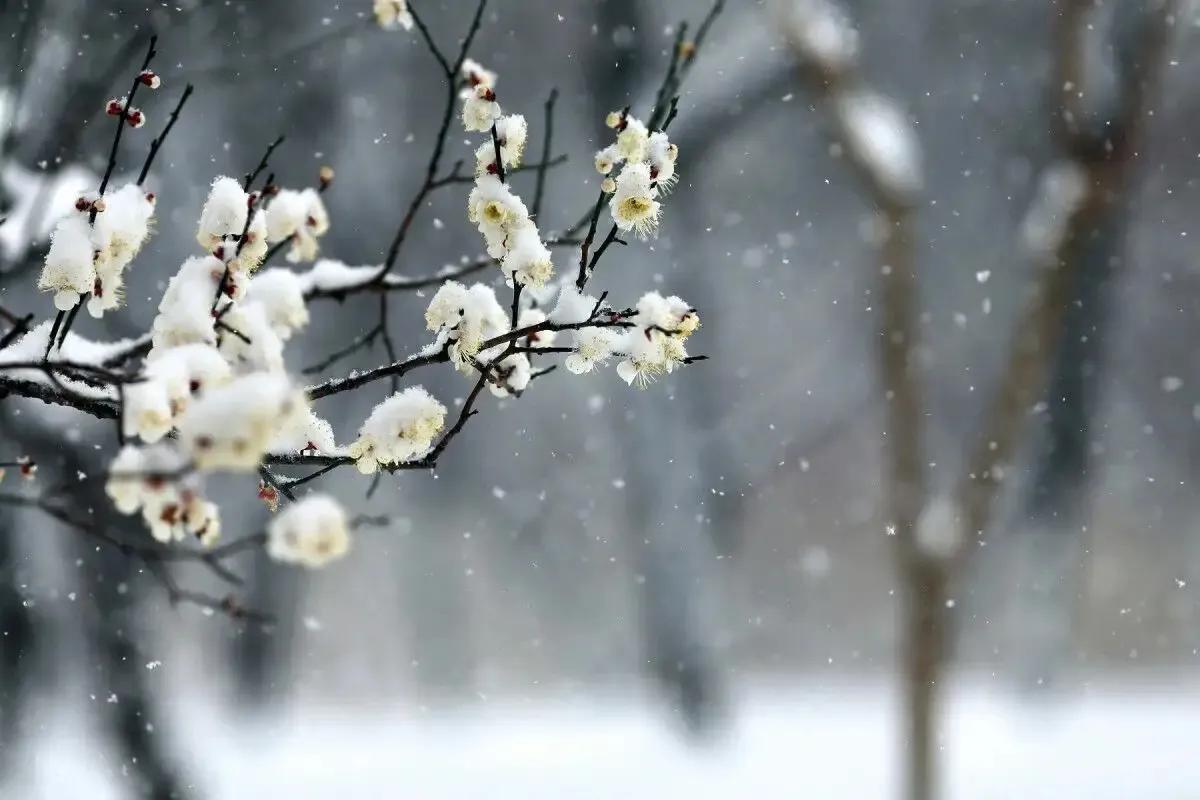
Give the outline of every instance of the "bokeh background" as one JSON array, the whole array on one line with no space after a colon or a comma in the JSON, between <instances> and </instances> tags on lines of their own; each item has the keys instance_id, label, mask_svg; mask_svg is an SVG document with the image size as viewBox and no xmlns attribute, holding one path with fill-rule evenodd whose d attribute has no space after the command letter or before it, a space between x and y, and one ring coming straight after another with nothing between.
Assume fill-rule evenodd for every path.
<instances>
[{"instance_id":1,"label":"bokeh background","mask_svg":"<svg viewBox=\"0 0 1200 800\"><path fill-rule=\"evenodd\" d=\"M243 601L278 618L267 630L170 603L136 561L29 512L0 508L0 795L24 798L492 797L553 798L900 797L906 784L901 620L907 593L885 507L873 205L838 146L828 113L788 38L789 0L731 0L699 54L670 133L681 149L681 183L667 200L661 235L609 254L596 283L622 305L649 287L685 296L704 319L693 348L712 358L636 391L608 371L540 379L520 401L490 399L433 475L397 473L366 500L367 481L341 470L321 483L359 512L390 515L388 527L360 531L346 560L307 574L246 554ZM1197 323L1197 17L1187 2L1174 11L1157 94L1106 249L1079 278L1042 404L1034 407L989 528L970 543L946 601L951 643L934 743L945 798L1188 798L1199 784L1200 539L1195 528L1200 405ZM194 223L212 177L249 171L271 138L287 134L271 165L283 186L312 185L321 164L336 168L323 254L353 264L377 264L423 171L444 97L434 61L415 33L379 31L366 0L0 1L0 209L53 208L81 170L102 171L111 136L102 101L122 90L154 30L165 89L146 103L150 125L126 137L122 167L133 171L184 82L197 87L149 182L159 196L157 233L133 268L127 309L98 322L82 316L76 332L103 340L146 330L167 280L194 249ZM920 139L924 187L914 211L926 476L935 490L955 484L1006 357L1021 303L1037 267L1020 236L1045 168L1056 161L1054 65L1063 3L1050 0L856 0L844 4L858 31L862 79L900 104ZM560 89L554 150L571 158L550 174L542 229L569 226L595 198L591 154L608 140L603 114L628 104L647 112L681 20L700 21L707 0L500 0L492 3L471 55L498 72L504 107L527 115L536 153L545 96ZM46 486L100 473L115 448L111 431L69 410L3 399L2 455L33 453ZM464 218L466 186L434 195L406 245L402 273L425 274L479 252L478 236ZM50 303L32 291L45 225L0 227L0 301L45 315ZM371 325L372 301L323 304L287 357L299 369ZM246 477L216 481L229 536L261 529L269 515ZM466 29L474 2L425 0L418 7L447 51ZM345 440L386 390L376 385L319 407ZM406 352L424 344L422 296L393 300L392 329ZM1096 0L1097 59L1118 39L1122 8L1153 2ZM466 380L446 369L420 378L440 398L466 395ZM181 583L220 592L206 571L178 568ZM104 507L98 483L78 482L78 503ZM450 159L471 157L464 135L451 130ZM383 363L377 348L330 372ZM32 175L46 195L27 196Z\"/></svg>"}]
</instances>

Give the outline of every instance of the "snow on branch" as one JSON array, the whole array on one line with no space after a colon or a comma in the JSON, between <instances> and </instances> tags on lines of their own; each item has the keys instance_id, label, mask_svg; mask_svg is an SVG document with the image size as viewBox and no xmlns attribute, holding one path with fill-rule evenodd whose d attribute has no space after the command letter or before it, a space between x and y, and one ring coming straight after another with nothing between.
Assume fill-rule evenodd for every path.
<instances>
[{"instance_id":1,"label":"snow on branch","mask_svg":"<svg viewBox=\"0 0 1200 800\"><path fill-rule=\"evenodd\" d=\"M683 156L666 132L677 111L677 93L723 3L718 0L689 42L682 25L654 104L644 123L628 108L612 112L606 121L616 140L595 157L603 189L577 221L548 234L541 212L551 169L566 158L551 156L556 91L544 101L539 161L525 162L532 127L524 115L501 107L499 76L469 56L488 1L478 0L457 50L450 56L435 40L413 2L373 0L374 17L384 30L413 30L431 53L444 81L445 106L422 178L377 264L352 267L321 253L321 241L338 215L325 204L335 174L323 166L313 186L279 187L269 166L284 141L279 136L245 177L214 176L194 234L198 249L170 277L149 330L139 337L108 343L92 342L71 330L80 307L97 317L121 309L125 275L154 229L156 196L141 187L193 90L186 87L150 148L136 182L110 189L124 128L142 128L149 114L133 104L140 89L158 89L162 81L149 67L156 53L154 40L128 91L105 108L118 121L108 164L96 190L76 194L54 231L38 285L57 312L53 320L3 309L0 345L0 399L25 398L60 405L98 419L116 420L121 443L104 480L116 511L141 517L153 543L123 548L142 559L175 600L186 600L239 617L250 616L236 601L195 595L177 586L166 565L186 552L226 578L234 578L220 559L246 548L263 546L277 561L319 568L348 552L353 524L337 501L326 495L297 496L297 489L345 465L365 474L433 469L487 397L519 397L561 363L569 374L586 374L612 362L620 380L641 386L705 357L690 355L686 343L701 325L698 311L680 298L649 291L630 305L615 306L587 291L612 244L655 237ZM320 373L378 342L384 344L386 363L303 386L287 362L287 344L306 328L322 300L372 302L379 319L305 373ZM408 276L398 270L408 236L432 192L460 188L485 257L463 258L432 274ZM222 546L221 508L205 492L205 477L216 470L254 475L263 501L274 511L282 498L290 501L263 533ZM384 381L389 388L356 431L336 431L313 407L317 401L375 389ZM393 299L433 289L423 313L429 335L402 357L390 332ZM414 371L447 366L465 377L465 399L457 404L438 399L418 384L402 385ZM54 499L1 496L0 501L35 508L94 536L117 539ZM474 152L446 168L455 118L475 140ZM559 270L555 254L571 246L580 248L578 269ZM533 175L533 197L527 205L513 179L524 172ZM601 216L611 217L611 230L596 243ZM485 273L510 290L503 301ZM299 467L312 470L295 476L278 471ZM284 263L265 268L278 254Z\"/></svg>"}]
</instances>

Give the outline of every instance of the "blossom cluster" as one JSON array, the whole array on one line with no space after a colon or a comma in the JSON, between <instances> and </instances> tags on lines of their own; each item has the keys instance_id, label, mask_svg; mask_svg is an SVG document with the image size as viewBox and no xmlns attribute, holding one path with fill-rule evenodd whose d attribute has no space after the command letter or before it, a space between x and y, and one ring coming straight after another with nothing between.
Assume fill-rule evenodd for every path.
<instances>
[{"instance_id":1,"label":"blossom cluster","mask_svg":"<svg viewBox=\"0 0 1200 800\"><path fill-rule=\"evenodd\" d=\"M135 184L126 184L105 197L92 193L79 196L72 213L62 218L55 227L38 285L39 290L53 293L55 307L62 311L71 310L88 294L87 309L97 319L107 311L120 307L123 299L124 273L149 237L154 220L155 196Z\"/></svg>"},{"instance_id":2,"label":"blossom cluster","mask_svg":"<svg viewBox=\"0 0 1200 800\"><path fill-rule=\"evenodd\" d=\"M363 379L336 379L304 390L289 374L284 355L287 343L307 327L313 291L389 290L389 267L351 267L317 256L331 222L322 198L334 175L323 167L318 186L293 189L255 183L267 160L243 181L220 175L212 181L194 232L200 251L186 258L166 285L151 325L144 360L135 374L117 370L104 382L107 349L67 337L74 313L84 301L95 317L120 305L126 272L154 228L155 196L134 182L104 194L111 166L97 192L80 195L55 230L39 284L61 312L54 324L39 325L5 355L16 365L44 343L48 360L61 321L67 319L57 346L79 354L102 378L89 385L67 366L63 378L118 410L122 448L112 463L105 489L121 513L141 515L153 538L164 543L188 539L210 547L222 532L219 508L204 492L205 475L214 471L260 472L259 495L274 513L281 493L326 471L295 479L273 477L263 463L353 464L362 474L431 465L473 412L472 405L484 386L497 398L519 396L540 373L534 360L562 352L567 370L580 375L615 358L620 379L641 385L688 362L686 340L700 325L696 311L678 297L646 292L634 307L619 311L585 290L593 266L620 229L647 236L657 232L662 196L675 181L678 150L662 130L653 131L626 110L608 116L617 140L595 156L615 228L577 278L556 276L550 242L508 178L521 167L530 130L524 115L504 113L496 96L497 74L468 57L465 43L456 75L447 67L449 104L461 101L461 121L466 132L486 135L474 147L475 168L465 213L513 294L510 307L486 281L469 285L448 278L434 291L423 316L434 339L410 360L417 365L448 362L477 381L454 426L446 431L447 407L418 384L394 392L375 405L348 446L339 446L332 426L312 410L309 400L363 384ZM317 568L347 553L351 526L341 505L323 494L294 499L267 527L267 552L277 560ZM375 18L384 28L409 28L420 23L405 0L373 0ZM109 103L120 129L145 123L144 114L130 105L132 94ZM283 250L291 264L316 262L307 272L261 265ZM457 182L458 172L437 181L438 144L425 189ZM385 294L379 327L360 338L367 343L380 334L388 344ZM408 371L409 362L379 367L369 379ZM134 86L158 87L160 79L148 69L138 75ZM582 257L586 261L602 205L597 204Z\"/></svg>"},{"instance_id":3,"label":"blossom cluster","mask_svg":"<svg viewBox=\"0 0 1200 800\"><path fill-rule=\"evenodd\" d=\"M345 555L350 545L349 524L342 506L330 496L314 493L298 501L279 513L268 527L267 552L270 557L283 562L297 564L311 569L320 567Z\"/></svg>"},{"instance_id":4,"label":"blossom cluster","mask_svg":"<svg viewBox=\"0 0 1200 800\"><path fill-rule=\"evenodd\" d=\"M610 196L609 207L614 224L622 231L632 231L643 237L656 233L661 215L660 196L668 192L677 180L676 169L679 148L670 141L665 131L649 131L646 125L626 110L609 113L605 124L617 132L616 142L597 152L594 166L605 178L602 184L603 191ZM618 166L621 171L612 177Z\"/></svg>"},{"instance_id":5,"label":"blossom cluster","mask_svg":"<svg viewBox=\"0 0 1200 800\"><path fill-rule=\"evenodd\" d=\"M463 79L469 87L463 100L462 121L467 132L487 132L491 138L479 145L476 151L475 185L468 199L468 219L476 225L484 239L488 254L499 261L500 267L510 284L537 287L544 286L554 273L552 255L526 205L505 181L506 171L521 165L528 134L528 124L521 114L504 115L496 98L495 87L496 75L474 62L464 64Z\"/></svg>"}]
</instances>

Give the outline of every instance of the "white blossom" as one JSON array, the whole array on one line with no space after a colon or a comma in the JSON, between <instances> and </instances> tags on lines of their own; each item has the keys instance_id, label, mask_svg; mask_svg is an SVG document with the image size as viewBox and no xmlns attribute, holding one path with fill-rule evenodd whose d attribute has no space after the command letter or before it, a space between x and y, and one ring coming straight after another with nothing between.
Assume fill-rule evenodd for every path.
<instances>
[{"instance_id":1,"label":"white blossom","mask_svg":"<svg viewBox=\"0 0 1200 800\"><path fill-rule=\"evenodd\" d=\"M466 84L460 96L464 99L472 94L477 86L482 86L494 90L497 79L496 73L486 68L476 60L469 58L464 58L460 73Z\"/></svg>"},{"instance_id":2,"label":"white blossom","mask_svg":"<svg viewBox=\"0 0 1200 800\"><path fill-rule=\"evenodd\" d=\"M475 87L474 91L464 100L462 112L462 121L465 129L469 132L487 132L500 117L502 113L500 105L495 101L495 92L489 87L481 85Z\"/></svg>"},{"instance_id":3,"label":"white blossom","mask_svg":"<svg viewBox=\"0 0 1200 800\"><path fill-rule=\"evenodd\" d=\"M501 269L511 279L516 280L525 285L542 286L553 276L554 270L551 251L543 243L536 225L530 220L526 220L509 231L505 240L506 252L501 263Z\"/></svg>"},{"instance_id":4,"label":"white blossom","mask_svg":"<svg viewBox=\"0 0 1200 800\"><path fill-rule=\"evenodd\" d=\"M92 317L101 317L104 312L119 307L123 298L124 271L138 254L149 235L155 208L155 198L135 184L126 184L105 198L105 210L97 215L94 225L93 243L98 245L95 257L95 278L87 308Z\"/></svg>"},{"instance_id":5,"label":"white blossom","mask_svg":"<svg viewBox=\"0 0 1200 800\"><path fill-rule=\"evenodd\" d=\"M329 422L317 415L311 409L302 415L295 415L278 431L270 446L270 451L278 453L299 453L332 454L337 450L333 430Z\"/></svg>"},{"instance_id":6,"label":"white blossom","mask_svg":"<svg viewBox=\"0 0 1200 800\"><path fill-rule=\"evenodd\" d=\"M492 395L501 398L513 395L519 395L528 385L532 376L532 368L527 353L512 353L498 361L492 361L488 366L489 379L487 383L488 388Z\"/></svg>"},{"instance_id":7,"label":"white blossom","mask_svg":"<svg viewBox=\"0 0 1200 800\"><path fill-rule=\"evenodd\" d=\"M678 157L678 147L670 142L666 132L659 131L649 135L646 157L650 168L650 177L660 193L667 193L677 180L675 165Z\"/></svg>"},{"instance_id":8,"label":"white blossom","mask_svg":"<svg viewBox=\"0 0 1200 800\"><path fill-rule=\"evenodd\" d=\"M661 212L661 205L656 199L658 191L654 188L651 173L651 168L647 163L626 163L616 181L616 190L610 201L610 211L614 222L621 231L635 231L640 236L645 237L656 232Z\"/></svg>"},{"instance_id":9,"label":"white blossom","mask_svg":"<svg viewBox=\"0 0 1200 800\"><path fill-rule=\"evenodd\" d=\"M189 471L186 459L175 446L166 443L141 447L128 444L120 451L110 466L105 489L119 512L129 515L140 511L153 537L164 544L193 537L203 546L212 546L220 536L219 507L203 497L198 479Z\"/></svg>"},{"instance_id":10,"label":"white blossom","mask_svg":"<svg viewBox=\"0 0 1200 800\"><path fill-rule=\"evenodd\" d=\"M414 21L406 0L374 0L373 10L378 24L385 29L393 29L399 27L409 31L413 27Z\"/></svg>"},{"instance_id":11,"label":"white blossom","mask_svg":"<svg viewBox=\"0 0 1200 800\"><path fill-rule=\"evenodd\" d=\"M438 334L438 340L450 342L450 354L453 362L461 371L468 371L472 360L479 352L483 342L506 331L508 324L508 317L496 298L492 288L482 284L475 284L468 289L461 284L453 281L447 281L435 295L426 311L426 321L428 329Z\"/></svg>"},{"instance_id":12,"label":"white blossom","mask_svg":"<svg viewBox=\"0 0 1200 800\"><path fill-rule=\"evenodd\" d=\"M73 308L81 296L91 291L95 281L94 252L91 227L86 213L72 213L58 222L52 236L51 243L38 284L40 290L54 293L54 303L56 308L63 311Z\"/></svg>"},{"instance_id":13,"label":"white blossom","mask_svg":"<svg viewBox=\"0 0 1200 800\"><path fill-rule=\"evenodd\" d=\"M503 258L507 251L506 242L509 232L529 222L529 212L524 203L496 175L485 174L478 176L474 187L468 198L468 219L478 227L484 237L488 253L492 258Z\"/></svg>"},{"instance_id":14,"label":"white blossom","mask_svg":"<svg viewBox=\"0 0 1200 800\"><path fill-rule=\"evenodd\" d=\"M197 234L197 241L205 251L210 253L228 237L240 237L245 227L249 206L249 196L238 181L226 176L220 176L214 180L207 199L203 207Z\"/></svg>"},{"instance_id":15,"label":"white blossom","mask_svg":"<svg viewBox=\"0 0 1200 800\"><path fill-rule=\"evenodd\" d=\"M121 424L123 433L126 437L136 436L148 443L154 443L163 438L172 429L174 416L166 385L158 380L152 379L131 384L124 389Z\"/></svg>"},{"instance_id":16,"label":"white blossom","mask_svg":"<svg viewBox=\"0 0 1200 800\"><path fill-rule=\"evenodd\" d=\"M256 467L280 431L293 424L307 412L307 401L302 391L294 387L286 375L276 373L256 372L236 378L231 382L207 392L190 404L178 422L179 438L197 465L204 469L252 470Z\"/></svg>"},{"instance_id":17,"label":"white blossom","mask_svg":"<svg viewBox=\"0 0 1200 800\"><path fill-rule=\"evenodd\" d=\"M279 191L271 200L265 213L266 219L267 240L272 244L290 239L291 247L287 256L288 261L295 263L314 261L319 251L318 239L329 230L328 214L320 194L314 189L308 188L301 191L285 189Z\"/></svg>"},{"instance_id":18,"label":"white blossom","mask_svg":"<svg viewBox=\"0 0 1200 800\"><path fill-rule=\"evenodd\" d=\"M286 342L296 332L304 328L309 323L309 315L303 294L303 282L297 274L283 268L272 268L256 273L249 283L245 303L261 305L274 331L279 338Z\"/></svg>"},{"instance_id":19,"label":"white blossom","mask_svg":"<svg viewBox=\"0 0 1200 800\"><path fill-rule=\"evenodd\" d=\"M626 115L623 128L618 133L616 145L618 155L626 162L640 162L644 160L649 142L649 133L644 123L634 117Z\"/></svg>"},{"instance_id":20,"label":"white blossom","mask_svg":"<svg viewBox=\"0 0 1200 800\"><path fill-rule=\"evenodd\" d=\"M525 116L518 114L510 114L502 117L496 121L497 138L501 146L501 156L505 167L515 167L521 164L527 139L528 128Z\"/></svg>"},{"instance_id":21,"label":"white blossom","mask_svg":"<svg viewBox=\"0 0 1200 800\"><path fill-rule=\"evenodd\" d=\"M627 358L618 364L617 374L630 385L636 380L642 387L661 374L669 373L687 357L685 341L699 326L699 316L684 300L674 296L665 298L657 292L648 292L640 298L632 321L635 326L626 332L622 346Z\"/></svg>"},{"instance_id":22,"label":"white blossom","mask_svg":"<svg viewBox=\"0 0 1200 800\"><path fill-rule=\"evenodd\" d=\"M539 309L533 308L526 308L521 311L518 318L517 328L522 329L540 324L548 319L546 313ZM546 330L533 333L525 338L529 347L547 348L553 346L557 336L557 332L552 330Z\"/></svg>"},{"instance_id":23,"label":"white blossom","mask_svg":"<svg viewBox=\"0 0 1200 800\"><path fill-rule=\"evenodd\" d=\"M616 144L612 144L598 151L595 156L595 167L598 172L603 175L609 175L621 160Z\"/></svg>"},{"instance_id":24,"label":"white blossom","mask_svg":"<svg viewBox=\"0 0 1200 800\"><path fill-rule=\"evenodd\" d=\"M230 330L222 331L219 348L222 355L242 372L280 372L284 369L283 342L273 326L264 307L258 303L244 302L233 306L221 319Z\"/></svg>"},{"instance_id":25,"label":"white blossom","mask_svg":"<svg viewBox=\"0 0 1200 800\"><path fill-rule=\"evenodd\" d=\"M270 557L283 562L297 564L309 568L319 568L345 555L350 545L349 527L345 512L337 501L326 495L314 493L288 506L273 519L268 528L267 552Z\"/></svg>"},{"instance_id":26,"label":"white blossom","mask_svg":"<svg viewBox=\"0 0 1200 800\"><path fill-rule=\"evenodd\" d=\"M416 385L397 393L378 404L361 426L358 439L350 446L349 452L361 474L373 474L380 465L387 466L416 460L428 453L436 436L443 428L447 409L422 387Z\"/></svg>"},{"instance_id":27,"label":"white blossom","mask_svg":"<svg viewBox=\"0 0 1200 800\"><path fill-rule=\"evenodd\" d=\"M216 339L212 311L217 290L225 269L223 264L213 256L188 258L169 283L159 306L159 311L152 325L152 339L154 348L159 349L192 343L215 343ZM232 272L225 286L225 296L222 300L239 297L244 290L244 280Z\"/></svg>"},{"instance_id":28,"label":"white blossom","mask_svg":"<svg viewBox=\"0 0 1200 800\"><path fill-rule=\"evenodd\" d=\"M596 364L603 364L609 359L620 344L621 337L614 329L605 327L588 327L574 332L574 351L564 359L564 367L574 374L584 374L590 372Z\"/></svg>"}]
</instances>

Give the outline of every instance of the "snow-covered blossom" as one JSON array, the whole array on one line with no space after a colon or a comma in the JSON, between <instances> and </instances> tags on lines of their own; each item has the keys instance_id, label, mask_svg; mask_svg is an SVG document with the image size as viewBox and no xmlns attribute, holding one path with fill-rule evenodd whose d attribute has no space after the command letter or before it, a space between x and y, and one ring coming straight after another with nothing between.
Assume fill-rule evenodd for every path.
<instances>
[{"instance_id":1,"label":"snow-covered blossom","mask_svg":"<svg viewBox=\"0 0 1200 800\"><path fill-rule=\"evenodd\" d=\"M479 62L470 58L465 58L461 67L461 75L466 84L460 95L464 99L470 96L478 86L483 86L494 90L497 79L496 73L487 69Z\"/></svg>"},{"instance_id":2,"label":"snow-covered blossom","mask_svg":"<svg viewBox=\"0 0 1200 800\"><path fill-rule=\"evenodd\" d=\"M212 310L214 301L224 270L224 265L212 255L187 259L170 281L159 305L159 310L151 329L153 346L155 350L190 343L216 343ZM244 291L244 279L232 272L225 286L225 294L230 298L239 298Z\"/></svg>"},{"instance_id":3,"label":"snow-covered blossom","mask_svg":"<svg viewBox=\"0 0 1200 800\"><path fill-rule=\"evenodd\" d=\"M584 374L590 372L596 364L603 364L611 357L619 345L621 336L611 328L600 328L590 327L574 332L574 351L564 359L564 367L574 374Z\"/></svg>"},{"instance_id":4,"label":"snow-covered blossom","mask_svg":"<svg viewBox=\"0 0 1200 800\"><path fill-rule=\"evenodd\" d=\"M374 0L373 10L378 24L385 29L392 29L399 27L409 31L413 27L414 21L406 0Z\"/></svg>"},{"instance_id":5,"label":"snow-covered blossom","mask_svg":"<svg viewBox=\"0 0 1200 800\"><path fill-rule=\"evenodd\" d=\"M104 212L97 215L94 226L93 242L98 245L95 256L95 279L87 307L90 314L98 319L106 311L119 307L123 298L124 271L138 254L150 233L155 207L155 196L146 192L134 183L121 187L106 198Z\"/></svg>"},{"instance_id":6,"label":"snow-covered blossom","mask_svg":"<svg viewBox=\"0 0 1200 800\"><path fill-rule=\"evenodd\" d=\"M628 162L639 162L644 160L649 141L649 133L644 123L634 117L626 115L623 126L619 130L616 144L617 152L620 158Z\"/></svg>"},{"instance_id":7,"label":"snow-covered blossom","mask_svg":"<svg viewBox=\"0 0 1200 800\"><path fill-rule=\"evenodd\" d=\"M314 188L308 188L301 191L285 189L279 191L272 199L266 211L267 240L273 244L290 238L292 245L286 259L292 263L314 261L319 251L318 239L329 230L329 216L320 195Z\"/></svg>"},{"instance_id":8,"label":"snow-covered blossom","mask_svg":"<svg viewBox=\"0 0 1200 800\"><path fill-rule=\"evenodd\" d=\"M187 460L175 446L165 443L143 447L126 445L111 463L105 489L120 513L133 514L140 510L152 536L163 543L194 537L202 546L211 546L219 539L221 529L218 506L203 497L198 479L188 469Z\"/></svg>"},{"instance_id":9,"label":"snow-covered blossom","mask_svg":"<svg viewBox=\"0 0 1200 800\"><path fill-rule=\"evenodd\" d=\"M610 209L614 222L621 231L633 231L645 238L656 231L661 213L661 205L656 199L658 191L654 188L650 164L640 163L627 163L616 180L616 189L610 201Z\"/></svg>"},{"instance_id":10,"label":"snow-covered blossom","mask_svg":"<svg viewBox=\"0 0 1200 800\"><path fill-rule=\"evenodd\" d=\"M617 374L630 385L636 380L643 386L660 374L669 373L688 357L684 342L699 326L699 316L684 300L674 296L665 298L657 292L648 292L640 298L632 321L635 326L627 332L622 345L627 358L618 364Z\"/></svg>"},{"instance_id":11,"label":"snow-covered blossom","mask_svg":"<svg viewBox=\"0 0 1200 800\"><path fill-rule=\"evenodd\" d=\"M619 346L621 337L616 330L606 327L585 327L573 332L573 346L575 351L563 359L566 369L575 374L583 374L591 371L595 365L607 361ZM598 302L597 298L579 292L573 283L564 280L555 306L550 315L552 321L559 324L575 324L588 321Z\"/></svg>"},{"instance_id":12,"label":"snow-covered blossom","mask_svg":"<svg viewBox=\"0 0 1200 800\"><path fill-rule=\"evenodd\" d=\"M668 135L660 130L649 135L646 156L646 160L650 167L650 176L660 193L667 193L677 180L675 166L678 156L678 147L669 141Z\"/></svg>"},{"instance_id":13,"label":"snow-covered blossom","mask_svg":"<svg viewBox=\"0 0 1200 800\"><path fill-rule=\"evenodd\" d=\"M595 157L595 167L598 172L603 175L608 175L614 169L620 158L616 145L612 144L598 151Z\"/></svg>"},{"instance_id":14,"label":"snow-covered blossom","mask_svg":"<svg viewBox=\"0 0 1200 800\"><path fill-rule=\"evenodd\" d=\"M468 288L454 281L447 281L435 294L425 314L428 329L436 333L439 341L449 342L451 359L460 370L466 370L485 340L505 332L508 326L508 317L496 298L492 288L482 284L475 284Z\"/></svg>"},{"instance_id":15,"label":"snow-covered blossom","mask_svg":"<svg viewBox=\"0 0 1200 800\"><path fill-rule=\"evenodd\" d=\"M246 231L244 242L236 241L226 241L214 254L229 265L231 271L249 273L257 269L269 250L265 214L255 210L249 227Z\"/></svg>"},{"instance_id":16,"label":"snow-covered blossom","mask_svg":"<svg viewBox=\"0 0 1200 800\"><path fill-rule=\"evenodd\" d=\"M129 98L125 96L119 98L112 98L106 103L105 111L108 116L122 117L125 123L134 128L140 128L145 124L146 118L144 113L139 109L129 105Z\"/></svg>"},{"instance_id":17,"label":"snow-covered blossom","mask_svg":"<svg viewBox=\"0 0 1200 800\"><path fill-rule=\"evenodd\" d=\"M59 221L53 233L50 246L38 284L40 291L54 292L54 303L56 308L62 311L69 310L77 304L81 295L90 292L95 282L94 251L92 240L92 230L86 214L73 213Z\"/></svg>"},{"instance_id":18,"label":"snow-covered blossom","mask_svg":"<svg viewBox=\"0 0 1200 800\"><path fill-rule=\"evenodd\" d=\"M310 409L303 415L296 415L288 420L288 424L279 430L270 446L270 452L289 453L302 453L331 454L337 449L333 431L329 422L318 416Z\"/></svg>"},{"instance_id":19,"label":"snow-covered blossom","mask_svg":"<svg viewBox=\"0 0 1200 800\"><path fill-rule=\"evenodd\" d=\"M122 429L126 437L136 436L148 443L156 442L166 435L189 404L191 398L207 390L227 383L233 375L228 364L216 349L206 344L188 344L152 352L148 357L143 380L125 387L122 420Z\"/></svg>"},{"instance_id":20,"label":"snow-covered blossom","mask_svg":"<svg viewBox=\"0 0 1200 800\"><path fill-rule=\"evenodd\" d=\"M221 354L232 364L236 365L241 372L280 372L284 369L283 342L273 326L264 307L258 303L245 302L236 304L222 317L222 321L229 330L223 331L219 346Z\"/></svg>"},{"instance_id":21,"label":"snow-covered blossom","mask_svg":"<svg viewBox=\"0 0 1200 800\"><path fill-rule=\"evenodd\" d=\"M267 552L270 557L286 563L292 563L315 569L344 556L350 546L349 527L345 512L339 502L326 495L314 493L288 506L273 519L268 528Z\"/></svg>"},{"instance_id":22,"label":"snow-covered blossom","mask_svg":"<svg viewBox=\"0 0 1200 800\"><path fill-rule=\"evenodd\" d=\"M272 268L256 273L249 283L245 303L261 305L274 331L279 338L286 342L295 332L304 328L309 323L309 314L303 295L303 284L299 276L287 269Z\"/></svg>"},{"instance_id":23,"label":"snow-covered blossom","mask_svg":"<svg viewBox=\"0 0 1200 800\"><path fill-rule=\"evenodd\" d=\"M155 380L147 380L125 387L121 422L123 434L127 437L137 436L147 443L154 443L163 438L173 427L173 413L166 386L162 382Z\"/></svg>"},{"instance_id":24,"label":"snow-covered blossom","mask_svg":"<svg viewBox=\"0 0 1200 800\"><path fill-rule=\"evenodd\" d=\"M526 308L521 311L518 318L517 328L522 329L543 323L549 318L542 310L534 308ZM525 338L525 343L530 347L547 348L553 346L558 332L551 330L534 332Z\"/></svg>"},{"instance_id":25,"label":"snow-covered blossom","mask_svg":"<svg viewBox=\"0 0 1200 800\"><path fill-rule=\"evenodd\" d=\"M250 470L255 468L279 432L304 417L308 407L304 393L293 386L287 376L279 373L255 372L237 378L194 399L178 422L179 438L197 465L204 469Z\"/></svg>"},{"instance_id":26,"label":"snow-covered blossom","mask_svg":"<svg viewBox=\"0 0 1200 800\"><path fill-rule=\"evenodd\" d=\"M527 138L528 128L525 116L518 114L510 114L502 117L496 121L497 138L501 146L501 156L505 167L514 167L519 166L522 160Z\"/></svg>"},{"instance_id":27,"label":"snow-covered blossom","mask_svg":"<svg viewBox=\"0 0 1200 800\"><path fill-rule=\"evenodd\" d=\"M487 367L488 375L487 385L492 395L501 398L513 395L519 395L528 385L532 376L532 367L528 356L524 353L512 353L500 360L491 362Z\"/></svg>"},{"instance_id":28,"label":"snow-covered blossom","mask_svg":"<svg viewBox=\"0 0 1200 800\"><path fill-rule=\"evenodd\" d=\"M197 234L197 241L205 251L211 253L228 237L240 237L246 225L247 216L250 206L250 198L237 180L226 176L220 176L214 180L207 199L203 207Z\"/></svg>"},{"instance_id":29,"label":"snow-covered blossom","mask_svg":"<svg viewBox=\"0 0 1200 800\"><path fill-rule=\"evenodd\" d=\"M527 139L528 129L524 116L517 114L500 117L495 124L503 167L510 168L516 167L521 164ZM496 143L488 139L476 149L476 175L497 173L496 166Z\"/></svg>"},{"instance_id":30,"label":"snow-covered blossom","mask_svg":"<svg viewBox=\"0 0 1200 800\"><path fill-rule=\"evenodd\" d=\"M495 175L485 174L479 176L468 198L468 219L478 227L484 237L488 253L492 258L503 258L506 252L505 242L509 232L530 221L527 206Z\"/></svg>"},{"instance_id":31,"label":"snow-covered blossom","mask_svg":"<svg viewBox=\"0 0 1200 800\"><path fill-rule=\"evenodd\" d=\"M467 132L487 132L500 117L502 113L500 105L496 102L494 89L483 85L478 85L470 95L464 100L462 112L462 121Z\"/></svg>"},{"instance_id":32,"label":"snow-covered blossom","mask_svg":"<svg viewBox=\"0 0 1200 800\"><path fill-rule=\"evenodd\" d=\"M348 450L361 474L374 473L380 465L387 466L416 460L428 453L436 436L443 428L447 409L423 388L418 385L394 394L377 405L360 428L359 437Z\"/></svg>"},{"instance_id":33,"label":"snow-covered blossom","mask_svg":"<svg viewBox=\"0 0 1200 800\"><path fill-rule=\"evenodd\" d=\"M501 263L501 269L508 277L525 285L542 286L553 276L554 270L551 251L541 240L537 227L531 220L527 219L509 231L505 241L507 250Z\"/></svg>"}]
</instances>

